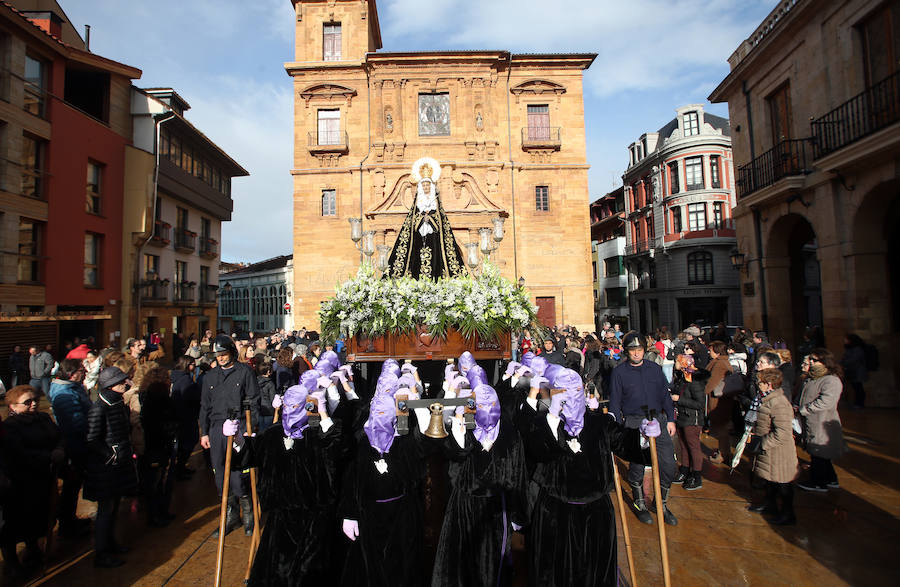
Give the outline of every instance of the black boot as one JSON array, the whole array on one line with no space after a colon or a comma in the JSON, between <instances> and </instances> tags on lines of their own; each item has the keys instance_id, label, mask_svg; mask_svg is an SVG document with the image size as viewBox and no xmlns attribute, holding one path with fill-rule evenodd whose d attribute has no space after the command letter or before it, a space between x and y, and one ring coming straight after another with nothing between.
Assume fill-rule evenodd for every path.
<instances>
[{"instance_id":1,"label":"black boot","mask_svg":"<svg viewBox=\"0 0 900 587\"><path fill-rule=\"evenodd\" d=\"M240 499L241 515L246 537L252 535L254 524L254 520L253 507L249 496L242 496Z\"/></svg>"},{"instance_id":2,"label":"black boot","mask_svg":"<svg viewBox=\"0 0 900 587\"><path fill-rule=\"evenodd\" d=\"M646 505L643 493L642 482L634 483L629 481L633 496L632 509L640 522L647 524L653 524L653 519Z\"/></svg>"},{"instance_id":3,"label":"black boot","mask_svg":"<svg viewBox=\"0 0 900 587\"><path fill-rule=\"evenodd\" d=\"M225 533L226 535L241 525L241 523L238 509L239 507L238 498L234 496L230 496L228 499L226 510ZM216 538L220 535L218 528L213 532L212 537Z\"/></svg>"},{"instance_id":4,"label":"black boot","mask_svg":"<svg viewBox=\"0 0 900 587\"><path fill-rule=\"evenodd\" d=\"M680 466L678 473L675 478L672 482L674 484L681 484L685 482L690 476L690 467Z\"/></svg>"},{"instance_id":5,"label":"black boot","mask_svg":"<svg viewBox=\"0 0 900 587\"><path fill-rule=\"evenodd\" d=\"M778 510L776 502L776 496L778 489L777 483L767 482L765 499L762 504L752 505L747 510L754 513L773 515L778 515Z\"/></svg>"},{"instance_id":6,"label":"black boot","mask_svg":"<svg viewBox=\"0 0 900 587\"><path fill-rule=\"evenodd\" d=\"M793 485L789 483L781 483L777 485L777 490L782 502L780 511L778 517L772 521L773 525L796 525L796 518L793 506Z\"/></svg>"},{"instance_id":7,"label":"black boot","mask_svg":"<svg viewBox=\"0 0 900 587\"><path fill-rule=\"evenodd\" d=\"M700 471L692 471L684 482L683 484L683 488L688 491L700 489L702 488L702 480Z\"/></svg>"},{"instance_id":8,"label":"black boot","mask_svg":"<svg viewBox=\"0 0 900 587\"><path fill-rule=\"evenodd\" d=\"M678 521L672 512L668 509L667 504L668 495L671 487L661 487L660 489L661 493L663 514L664 522L669 525L674 526L678 525Z\"/></svg>"}]
</instances>

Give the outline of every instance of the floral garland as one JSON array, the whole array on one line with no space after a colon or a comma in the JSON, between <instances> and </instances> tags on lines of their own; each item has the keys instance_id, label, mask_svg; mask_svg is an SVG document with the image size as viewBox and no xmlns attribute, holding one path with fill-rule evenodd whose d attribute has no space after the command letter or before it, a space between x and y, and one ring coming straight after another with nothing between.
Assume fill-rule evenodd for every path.
<instances>
[{"instance_id":1,"label":"floral garland","mask_svg":"<svg viewBox=\"0 0 900 587\"><path fill-rule=\"evenodd\" d=\"M365 263L354 277L336 287L335 296L322 302L319 313L323 340L331 341L360 334L371 337L414 330L419 325L426 326L432 335L443 337L451 327L456 328L467 339L477 334L481 339L495 339L511 331L531 330L533 336L542 337L545 329L537 319L537 308L531 301L527 291L501 276L497 268L486 263L481 275L436 280L424 279L417 280L407 277L392 279L376 277L374 269Z\"/></svg>"}]
</instances>

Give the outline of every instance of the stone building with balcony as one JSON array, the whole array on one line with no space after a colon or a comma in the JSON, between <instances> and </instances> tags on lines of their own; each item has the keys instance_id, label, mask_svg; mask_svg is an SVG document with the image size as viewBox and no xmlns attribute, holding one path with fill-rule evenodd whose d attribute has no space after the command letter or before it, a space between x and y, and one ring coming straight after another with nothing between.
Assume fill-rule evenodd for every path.
<instances>
[{"instance_id":1,"label":"stone building with balcony","mask_svg":"<svg viewBox=\"0 0 900 587\"><path fill-rule=\"evenodd\" d=\"M219 325L226 333L249 332L267 333L283 328L288 331L304 327L305 323L294 326L292 312L294 299L291 288L293 281L293 255L284 255L240 267L220 275L219 282L222 291L219 300Z\"/></svg>"},{"instance_id":2,"label":"stone building with balcony","mask_svg":"<svg viewBox=\"0 0 900 587\"><path fill-rule=\"evenodd\" d=\"M596 200L590 204L592 263L594 290L594 314L595 330L599 332L604 322L619 323L624 331L628 330L629 310L627 300L627 275L624 264L625 240L625 214L624 187L620 187Z\"/></svg>"},{"instance_id":3,"label":"stone building with balcony","mask_svg":"<svg viewBox=\"0 0 900 587\"><path fill-rule=\"evenodd\" d=\"M880 357L893 356L893 343L900 331L900 96L900 2L875 0L783 0L729 58L730 72L710 96L711 102L727 102L732 123L738 202L734 212L738 239L736 262L741 268L745 324L783 338L796 350L808 326L822 328L826 346L841 357L845 333L854 332L880 349ZM900 362L882 359L879 371L869 374L869 404L899 406Z\"/></svg>"},{"instance_id":4,"label":"stone building with balcony","mask_svg":"<svg viewBox=\"0 0 900 587\"><path fill-rule=\"evenodd\" d=\"M632 327L647 334L662 326L677 331L691 324L712 325L722 322L732 325L740 323L741 311L738 272L731 267L730 254L736 243L732 213L735 203L729 120L705 112L701 104L692 104L676 109L677 116L656 132L646 133L628 147L629 164L623 176L625 208L625 264L628 274L628 297Z\"/></svg>"},{"instance_id":5,"label":"stone building with balcony","mask_svg":"<svg viewBox=\"0 0 900 587\"><path fill-rule=\"evenodd\" d=\"M92 338L97 346L113 341L120 326L122 247L121 222L126 182L124 173L126 144L132 139L129 107L131 80L141 77L140 70L90 52L58 4L53 1L12 0L0 3L0 357L7 357L14 344L53 344L59 352L65 343Z\"/></svg>"},{"instance_id":6,"label":"stone building with balcony","mask_svg":"<svg viewBox=\"0 0 900 587\"><path fill-rule=\"evenodd\" d=\"M184 116L189 104L171 88L135 89L132 93L131 111L134 123L134 143L128 152L128 174L135 189L127 199L122 235L131 246L123 264L123 292L129 292L123 306L123 336L143 336L158 331L170 345L175 334L185 338L217 327L221 223L230 220L233 207L231 196L231 178L249 175L246 171Z\"/></svg>"},{"instance_id":7,"label":"stone building with balcony","mask_svg":"<svg viewBox=\"0 0 900 587\"><path fill-rule=\"evenodd\" d=\"M514 54L504 51L383 52L376 0L294 0L296 35L294 62L284 64L294 87L294 259L300 269L294 273L293 291L297 293L294 324L317 328L319 302L333 294L334 284L355 273L361 257L350 237L349 218L362 218L363 231L376 231L376 245L392 246L402 222L416 196L409 169L416 160L427 155L441 162L441 174L437 187L459 246L478 240L478 229L491 227L493 219L505 215L507 236L490 257L505 276L515 281L524 276L545 324L568 323L587 330L594 328L587 209L589 204L584 119L583 72L593 62L594 54Z\"/></svg>"}]
</instances>

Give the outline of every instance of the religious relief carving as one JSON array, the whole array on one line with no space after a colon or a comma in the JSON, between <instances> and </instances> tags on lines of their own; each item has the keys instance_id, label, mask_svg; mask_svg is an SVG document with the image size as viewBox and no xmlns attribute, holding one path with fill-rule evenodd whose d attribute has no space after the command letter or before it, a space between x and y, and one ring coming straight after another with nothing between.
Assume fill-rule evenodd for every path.
<instances>
[{"instance_id":1,"label":"religious relief carving","mask_svg":"<svg viewBox=\"0 0 900 587\"><path fill-rule=\"evenodd\" d=\"M448 93L420 93L418 97L418 108L419 130L418 134L421 136L450 136L450 106Z\"/></svg>"},{"instance_id":2,"label":"religious relief carving","mask_svg":"<svg viewBox=\"0 0 900 587\"><path fill-rule=\"evenodd\" d=\"M447 194L448 187L453 195L445 200L446 209L448 213L475 212L482 212L496 214L501 210L484 191L472 175L458 170L446 164L441 171L440 188L441 193ZM409 174L405 174L398 179L388 195L382 199L365 214L370 218L375 218L382 215L406 214L415 201L415 187Z\"/></svg>"},{"instance_id":3,"label":"religious relief carving","mask_svg":"<svg viewBox=\"0 0 900 587\"><path fill-rule=\"evenodd\" d=\"M482 131L484 127L484 122L482 114L480 110L477 110L475 114L475 127L477 131Z\"/></svg>"},{"instance_id":4,"label":"religious relief carving","mask_svg":"<svg viewBox=\"0 0 900 587\"><path fill-rule=\"evenodd\" d=\"M393 132L393 127L394 123L393 118L392 111L390 107L386 107L385 110L384 119L385 129L385 133L389 134Z\"/></svg>"},{"instance_id":5,"label":"religious relief carving","mask_svg":"<svg viewBox=\"0 0 900 587\"><path fill-rule=\"evenodd\" d=\"M534 149L529 151L531 162L538 163L551 163L553 160L553 155L556 151L552 149Z\"/></svg>"},{"instance_id":6,"label":"religious relief carving","mask_svg":"<svg viewBox=\"0 0 900 587\"><path fill-rule=\"evenodd\" d=\"M337 167L339 164L340 154L328 153L317 154L316 157L319 163L319 167Z\"/></svg>"}]
</instances>

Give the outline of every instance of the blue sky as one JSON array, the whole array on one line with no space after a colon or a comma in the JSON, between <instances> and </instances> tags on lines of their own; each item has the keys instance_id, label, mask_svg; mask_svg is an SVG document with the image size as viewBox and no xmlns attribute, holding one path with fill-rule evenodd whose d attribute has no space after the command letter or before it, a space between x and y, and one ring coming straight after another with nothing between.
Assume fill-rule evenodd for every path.
<instances>
[{"instance_id":1,"label":"blue sky","mask_svg":"<svg viewBox=\"0 0 900 587\"><path fill-rule=\"evenodd\" d=\"M592 52L600 54L585 76L585 111L591 200L618 186L627 161L626 146L644 132L656 130L674 117L676 107L691 103L706 103L706 97L728 72L727 58L775 6L775 0L428 0L378 0L384 51L460 49L502 49L518 52ZM193 106L186 116L252 174L233 183L234 217L223 228L222 259L229 261L256 261L292 251L291 209L292 109L290 80L282 66L293 57L294 18L290 0L59 0L78 32L91 25L91 51L142 69L138 87L172 86ZM727 117L726 105L707 105L709 111Z\"/></svg>"}]
</instances>

